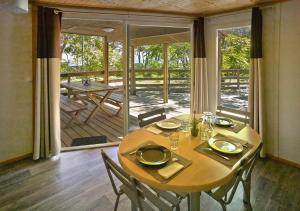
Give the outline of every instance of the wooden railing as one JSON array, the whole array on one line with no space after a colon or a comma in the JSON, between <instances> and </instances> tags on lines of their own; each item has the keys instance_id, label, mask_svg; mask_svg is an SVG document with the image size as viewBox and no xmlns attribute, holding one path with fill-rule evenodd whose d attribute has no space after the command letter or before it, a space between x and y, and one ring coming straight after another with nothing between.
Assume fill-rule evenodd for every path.
<instances>
[{"instance_id":1,"label":"wooden railing","mask_svg":"<svg viewBox=\"0 0 300 211\"><path fill-rule=\"evenodd\" d=\"M130 90L134 93L138 91L163 91L163 69L135 69L135 78L134 76L135 82L133 87L130 83ZM189 70L175 69L170 69L169 72L168 82L169 86L169 91L176 92L190 92L190 74ZM87 77L92 78L100 82L104 82L103 74L104 76L104 71L83 71L81 72L77 72L61 73L61 80L65 80L69 81L74 80L80 80ZM109 83L122 82L123 80L123 71L109 71ZM173 76L178 75L181 73L183 77Z\"/></svg>"},{"instance_id":2,"label":"wooden railing","mask_svg":"<svg viewBox=\"0 0 300 211\"><path fill-rule=\"evenodd\" d=\"M249 84L249 70L235 69L230 69L226 70L221 70L221 75L220 86L221 90L223 90L232 93L236 93L240 91L240 90L247 89Z\"/></svg>"},{"instance_id":3,"label":"wooden railing","mask_svg":"<svg viewBox=\"0 0 300 211\"><path fill-rule=\"evenodd\" d=\"M134 93L138 91L163 91L163 83L164 79L163 74L163 69L135 69L135 82L133 87L130 83L130 90L134 89ZM235 93L240 90L248 88L249 72L248 70L234 69L228 70L222 70L221 72L222 76L220 82L220 88L231 93ZM177 92L190 92L190 71L187 69L169 69L169 74L168 81L169 87L168 91ZM92 78L94 77L96 81L104 82L103 75L105 71L86 71L82 72L77 72L61 73L61 78L68 81L75 80L79 80L86 77ZM109 83L123 82L123 71L109 71Z\"/></svg>"}]
</instances>

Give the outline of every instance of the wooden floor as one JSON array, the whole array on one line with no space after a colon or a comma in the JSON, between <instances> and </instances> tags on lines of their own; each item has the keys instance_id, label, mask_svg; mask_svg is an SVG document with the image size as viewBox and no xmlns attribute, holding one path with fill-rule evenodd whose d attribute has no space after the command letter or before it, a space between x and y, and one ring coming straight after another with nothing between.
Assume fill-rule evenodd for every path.
<instances>
[{"instance_id":1,"label":"wooden floor","mask_svg":"<svg viewBox=\"0 0 300 211\"><path fill-rule=\"evenodd\" d=\"M70 117L65 113L61 110L61 135L62 147L66 147L71 146L72 141L74 138L95 136L104 135L106 136L109 142L113 142L120 141L120 139L123 135L123 124L122 113L118 116L109 115L115 112L113 108L105 107L108 111L108 114L102 110L100 110L90 119L88 123L84 123L84 121L90 113L94 106L89 105L88 110L83 111L79 114L79 118L82 124L73 123L70 127L65 127L66 123L69 121Z\"/></svg>"},{"instance_id":2,"label":"wooden floor","mask_svg":"<svg viewBox=\"0 0 300 211\"><path fill-rule=\"evenodd\" d=\"M88 109L80 113L79 118L83 124L72 124L71 127L66 128L65 125L71 118L65 113L61 110L61 139L62 147L67 147L71 146L72 140L75 138L96 136L103 135L107 137L108 142L115 142L120 141L123 136L123 114L121 113L117 116L111 115L116 113L116 108L112 106L105 105L105 109L109 112L104 112L103 110L99 110L96 115L92 117L88 123L84 123L84 121L90 113L94 106L89 104ZM174 94L170 95L169 103L165 104L163 103L162 98L159 93L143 93L141 92L134 96L131 96L130 103L130 116L129 120L130 128L137 128L138 126L137 115L144 112L154 109L163 107L166 109L168 118L181 114L189 112L189 95L185 93L178 94Z\"/></svg>"},{"instance_id":3,"label":"wooden floor","mask_svg":"<svg viewBox=\"0 0 300 211\"><path fill-rule=\"evenodd\" d=\"M61 154L60 159L55 159L38 162L27 160L11 165L0 167L0 211L13 210L54 210L58 211L63 210L78 210L82 211L89 210L111 211L116 198L111 187L102 159L100 157L100 149L82 151L66 152ZM287 166L271 160L259 160L253 172L252 185L252 200L253 210L262 211L266 210L273 211L279 210L286 211L300 211L300 169ZM221 210L220 206L204 194L201 194L201 209L204 211L216 211ZM235 211L244 210L242 200L242 190L240 186L232 202L228 207L229 211ZM118 210L123 211L130 210L130 201L124 196L122 196ZM117 162L117 148L113 147L104 149ZM184 201L181 210L187 210L186 201Z\"/></svg>"}]
</instances>

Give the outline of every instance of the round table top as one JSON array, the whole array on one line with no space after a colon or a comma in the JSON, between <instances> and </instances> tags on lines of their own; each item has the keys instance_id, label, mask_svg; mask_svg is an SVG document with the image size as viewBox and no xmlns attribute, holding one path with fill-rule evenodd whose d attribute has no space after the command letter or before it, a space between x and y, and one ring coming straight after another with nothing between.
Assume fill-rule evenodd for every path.
<instances>
[{"instance_id":1,"label":"round table top","mask_svg":"<svg viewBox=\"0 0 300 211\"><path fill-rule=\"evenodd\" d=\"M178 149L176 153L187 159L192 161L192 164L188 167L184 169L175 177L166 183L161 183L143 169L135 164L123 155L122 154L131 150L150 140L158 144L169 148L170 144L169 137L161 135L157 135L149 131L145 128L141 128L127 135L120 144L118 155L119 161L122 167L131 175L135 177L140 181L148 185L159 189L180 192L195 192L206 191L224 184L230 180L239 164L239 161L231 168L217 161L194 150L194 148L204 142L200 140L200 137L188 137L180 139ZM246 125L240 132L236 133L230 131L216 126L213 133L217 133L234 137L252 144L253 146L240 160L253 153L257 148L261 142L260 136L250 127Z\"/></svg>"}]
</instances>

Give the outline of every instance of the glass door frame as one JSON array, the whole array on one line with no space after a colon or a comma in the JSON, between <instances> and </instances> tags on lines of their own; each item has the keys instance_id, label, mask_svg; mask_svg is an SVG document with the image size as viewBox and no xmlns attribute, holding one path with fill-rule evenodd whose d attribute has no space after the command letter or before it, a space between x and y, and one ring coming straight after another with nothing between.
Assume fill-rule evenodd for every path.
<instances>
[{"instance_id":1,"label":"glass door frame","mask_svg":"<svg viewBox=\"0 0 300 211\"><path fill-rule=\"evenodd\" d=\"M168 27L173 28L171 27L178 28L189 28L190 30L191 56L190 54L191 62L191 90L190 94L191 98L190 103L190 111L192 111L193 94L194 86L194 75L193 44L194 43L193 36L193 22L194 18L185 19L181 22L173 22L149 21L136 21L130 20L124 21L124 27L123 25L124 33L123 56L124 63L123 86L124 91L123 114L123 120L124 138L128 134L129 124L129 84L130 76L129 78L130 70L130 33L130 25L145 26Z\"/></svg>"}]
</instances>

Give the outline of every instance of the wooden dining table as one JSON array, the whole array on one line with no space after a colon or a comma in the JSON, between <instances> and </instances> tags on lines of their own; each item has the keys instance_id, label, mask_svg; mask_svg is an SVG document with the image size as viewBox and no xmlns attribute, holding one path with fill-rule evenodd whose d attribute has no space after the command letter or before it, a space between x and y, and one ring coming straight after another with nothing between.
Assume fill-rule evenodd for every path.
<instances>
[{"instance_id":1,"label":"wooden dining table","mask_svg":"<svg viewBox=\"0 0 300 211\"><path fill-rule=\"evenodd\" d=\"M68 91L68 96L73 95L74 99L75 98L83 101L86 100L79 95L82 94L86 95L89 101L95 105L95 106L84 122L88 122L98 110L102 108L104 112L106 112L104 108L103 109L103 105L112 93L114 91L118 89L118 87L109 86L109 85L94 81L90 81L88 85L84 85L81 81L71 81L69 82L65 82L61 83L61 87L66 88ZM100 99L94 95L98 92L106 92L102 99Z\"/></svg>"},{"instance_id":2,"label":"wooden dining table","mask_svg":"<svg viewBox=\"0 0 300 211\"><path fill-rule=\"evenodd\" d=\"M140 181L152 187L162 190L178 192L190 193L190 206L192 211L200 211L200 198L201 192L207 191L225 184L230 181L241 160L254 152L261 142L260 137L251 127L247 126L237 133L233 132L220 127L214 127L213 135L218 133L223 135L237 138L254 146L232 167L229 167L209 157L194 150L198 146L204 142L199 137L185 136L181 136L178 149L175 153L183 157L192 161L191 165L180 172L172 179L166 183L160 182L147 172L144 167L137 165L126 157L124 153L129 151L151 140L157 144L169 148L170 144L169 137L159 134L155 134L144 128L139 129L127 135L119 145L118 157L121 165L128 173L136 178Z\"/></svg>"}]
</instances>

